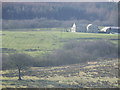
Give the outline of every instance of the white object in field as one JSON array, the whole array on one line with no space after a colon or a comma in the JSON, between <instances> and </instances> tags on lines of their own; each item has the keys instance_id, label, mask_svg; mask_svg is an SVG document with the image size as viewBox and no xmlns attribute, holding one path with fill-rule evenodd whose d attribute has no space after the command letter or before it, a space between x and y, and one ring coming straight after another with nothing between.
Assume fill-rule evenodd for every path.
<instances>
[{"instance_id":1,"label":"white object in field","mask_svg":"<svg viewBox=\"0 0 120 90\"><path fill-rule=\"evenodd\" d=\"M101 29L102 32L106 32L110 27L105 27Z\"/></svg>"},{"instance_id":2,"label":"white object in field","mask_svg":"<svg viewBox=\"0 0 120 90\"><path fill-rule=\"evenodd\" d=\"M97 64L97 62L88 62L88 64Z\"/></svg>"},{"instance_id":3,"label":"white object in field","mask_svg":"<svg viewBox=\"0 0 120 90\"><path fill-rule=\"evenodd\" d=\"M93 24L88 24L86 28L87 28L87 32L89 29L89 27Z\"/></svg>"},{"instance_id":4,"label":"white object in field","mask_svg":"<svg viewBox=\"0 0 120 90\"><path fill-rule=\"evenodd\" d=\"M74 23L71 29L71 32L76 32L76 24Z\"/></svg>"}]
</instances>

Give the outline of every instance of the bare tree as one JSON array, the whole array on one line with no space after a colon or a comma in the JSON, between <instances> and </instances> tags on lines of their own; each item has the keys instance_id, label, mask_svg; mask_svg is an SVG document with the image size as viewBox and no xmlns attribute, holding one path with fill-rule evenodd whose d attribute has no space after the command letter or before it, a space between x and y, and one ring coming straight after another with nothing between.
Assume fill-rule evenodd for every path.
<instances>
[{"instance_id":1,"label":"bare tree","mask_svg":"<svg viewBox=\"0 0 120 90\"><path fill-rule=\"evenodd\" d=\"M10 58L10 63L13 68L17 68L18 70L18 80L22 80L21 75L21 70L33 64L32 63L31 57L25 54L13 54L9 56Z\"/></svg>"}]
</instances>

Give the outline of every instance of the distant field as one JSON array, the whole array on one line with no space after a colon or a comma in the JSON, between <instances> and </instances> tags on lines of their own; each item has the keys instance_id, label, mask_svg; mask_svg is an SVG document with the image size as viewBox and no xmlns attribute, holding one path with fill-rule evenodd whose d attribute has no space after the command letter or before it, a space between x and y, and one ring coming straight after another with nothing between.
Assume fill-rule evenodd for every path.
<instances>
[{"instance_id":1,"label":"distant field","mask_svg":"<svg viewBox=\"0 0 120 90\"><path fill-rule=\"evenodd\" d=\"M55 49L60 48L62 48L63 44L71 40L108 40L116 44L118 44L118 35L114 34L105 34L89 33L81 33L77 32L75 33L59 31L60 30L56 31L53 31L53 28L51 32L51 30L45 30L47 31L42 30L34 31L3 31L1 35L2 37L2 47L3 53L16 53L14 52L24 53L34 56L40 55L46 53L46 52L50 52Z\"/></svg>"}]
</instances>

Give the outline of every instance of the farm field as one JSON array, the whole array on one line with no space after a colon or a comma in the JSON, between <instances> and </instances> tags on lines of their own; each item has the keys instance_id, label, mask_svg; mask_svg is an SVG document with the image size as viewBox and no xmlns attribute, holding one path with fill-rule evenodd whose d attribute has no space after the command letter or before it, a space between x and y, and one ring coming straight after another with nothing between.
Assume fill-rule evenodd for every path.
<instances>
[{"instance_id":1,"label":"farm field","mask_svg":"<svg viewBox=\"0 0 120 90\"><path fill-rule=\"evenodd\" d=\"M79 41L88 40L103 40L110 41L116 44L118 44L118 35L112 34L101 34L93 33L95 34L91 33L73 33L69 32L53 31L2 31L2 53L24 53L28 54L32 56L36 56L41 55L47 52L51 52L51 51L62 47L63 45L64 44L69 41L76 40L81 40Z\"/></svg>"},{"instance_id":2,"label":"farm field","mask_svg":"<svg viewBox=\"0 0 120 90\"><path fill-rule=\"evenodd\" d=\"M0 72L2 75L1 79L2 81L2 88L82 88L80 87L85 88L118 88L118 60L116 59L107 59L109 60L104 60L104 62L101 60L100 60L97 62L82 63L78 64L67 65L52 67L32 67L26 70L23 70L22 73L22 79L24 80L16 80L18 79L17 74L17 70L4 70L1 72Z\"/></svg>"},{"instance_id":3,"label":"farm field","mask_svg":"<svg viewBox=\"0 0 120 90\"><path fill-rule=\"evenodd\" d=\"M89 87L96 88L117 88L119 87L118 82L118 59L114 58L107 58L109 59L102 58L98 58L97 62L95 60L88 62L88 61L75 64L71 64L69 63L65 65L64 60L60 60L63 64L64 65L61 64L57 66L54 65L42 67L43 66L31 66L27 69L23 69L21 74L22 76L22 80L18 80L18 71L16 68L9 70L4 70L0 71L2 75L0 79L1 79L2 83L2 88L91 88ZM74 32L76 33L69 32L57 31L45 30L47 31L41 30L37 30L39 31L2 31L0 34L0 38L2 38L2 48L1 46L2 52L0 53L7 55L17 53L23 53L27 54L36 58L36 57L40 58L41 56L48 55L45 53L53 53L54 50L61 49L63 48L65 44L71 41L81 41L79 42L86 41L104 41L113 43L118 46L119 39L117 34L110 34L90 33L82 33ZM45 62L41 61L47 65L49 64L48 61L50 60L51 63L52 59L48 59L47 64ZM42 58L37 60L46 60Z\"/></svg>"}]
</instances>

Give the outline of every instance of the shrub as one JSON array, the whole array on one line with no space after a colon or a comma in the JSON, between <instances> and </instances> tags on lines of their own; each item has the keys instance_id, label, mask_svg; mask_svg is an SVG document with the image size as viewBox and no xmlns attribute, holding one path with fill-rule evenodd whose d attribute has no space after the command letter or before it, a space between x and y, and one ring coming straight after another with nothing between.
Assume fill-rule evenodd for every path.
<instances>
[{"instance_id":1,"label":"shrub","mask_svg":"<svg viewBox=\"0 0 120 90\"><path fill-rule=\"evenodd\" d=\"M47 57L42 58L43 62L44 60L47 61L51 61L51 64L54 65L58 65L73 64L78 63L91 61L96 60L99 58L113 58L118 57L118 53L117 50L118 50L117 46L116 46L113 44L107 41L71 41L67 43L66 43L63 48L64 49L59 49L52 52L51 54L47 55Z\"/></svg>"},{"instance_id":2,"label":"shrub","mask_svg":"<svg viewBox=\"0 0 120 90\"><path fill-rule=\"evenodd\" d=\"M22 64L23 68L25 66L29 67L27 66L32 66L36 67L41 66L39 67L43 66L41 67L50 66L54 66L70 64L74 64L83 62L94 61L98 59L99 58L118 58L118 47L113 44L110 42L106 41L96 40L97 41L93 40L95 41L71 41L65 44L62 49L58 49L53 51L54 52L44 54L41 58L41 56L39 57L34 57L34 58L25 54L17 54L7 55L3 55L2 59L3 59L2 66L3 64L3 69L9 69L14 68L16 67L14 66L19 64L21 66ZM11 63L12 61L12 65Z\"/></svg>"}]
</instances>

